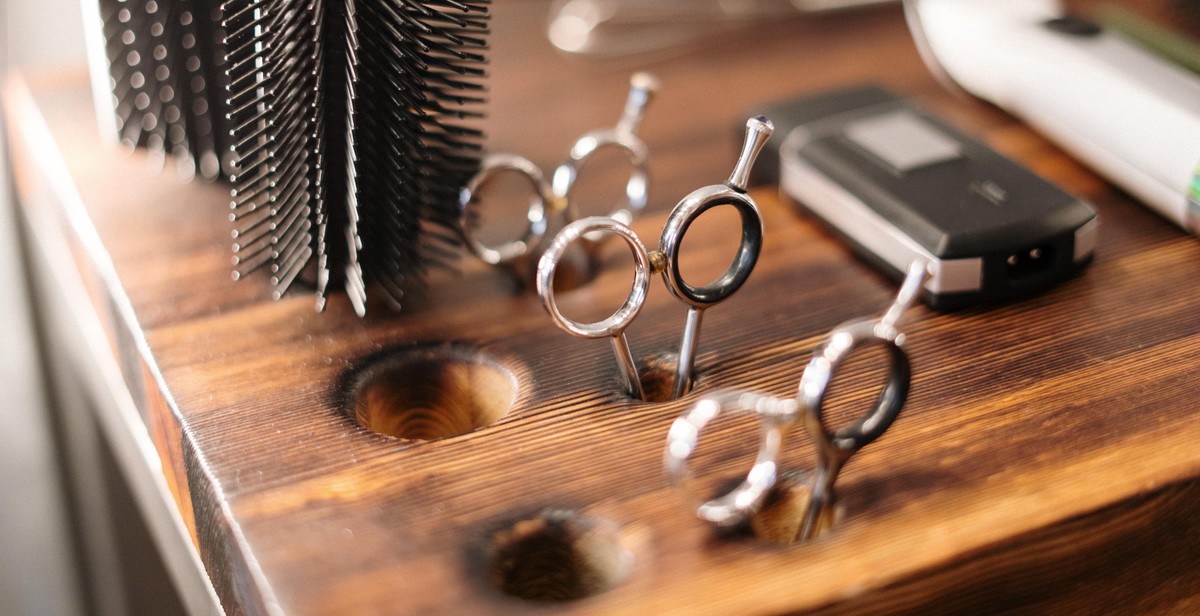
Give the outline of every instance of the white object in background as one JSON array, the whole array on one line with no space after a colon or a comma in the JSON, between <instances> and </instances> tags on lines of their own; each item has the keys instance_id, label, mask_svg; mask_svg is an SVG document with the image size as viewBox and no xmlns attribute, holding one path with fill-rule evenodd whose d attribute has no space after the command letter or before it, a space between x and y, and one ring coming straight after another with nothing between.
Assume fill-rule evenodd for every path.
<instances>
[{"instance_id":1,"label":"white object in background","mask_svg":"<svg viewBox=\"0 0 1200 616\"><path fill-rule=\"evenodd\" d=\"M688 44L701 44L705 39L739 28L743 28L804 13L818 13L864 7L892 2L896 0L558 0L551 5L547 31L548 40L559 50L570 54L593 58L610 58L639 56L648 53L672 50L678 53Z\"/></svg>"},{"instance_id":2,"label":"white object in background","mask_svg":"<svg viewBox=\"0 0 1200 616\"><path fill-rule=\"evenodd\" d=\"M1200 78L1118 36L1065 16L1056 0L905 0L906 15L922 56L932 71L972 94L989 101L1018 116L1166 218L1194 234L1200 234L1200 204L1196 200L1197 174L1200 161Z\"/></svg>"}]
</instances>

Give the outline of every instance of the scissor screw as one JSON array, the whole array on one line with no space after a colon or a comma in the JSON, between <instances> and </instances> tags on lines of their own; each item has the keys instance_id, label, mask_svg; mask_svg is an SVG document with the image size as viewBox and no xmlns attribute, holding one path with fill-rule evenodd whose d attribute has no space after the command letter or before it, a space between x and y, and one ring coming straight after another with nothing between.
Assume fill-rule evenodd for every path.
<instances>
[{"instance_id":1,"label":"scissor screw","mask_svg":"<svg viewBox=\"0 0 1200 616\"><path fill-rule=\"evenodd\" d=\"M648 253L650 267L651 273L655 274L663 272L667 266L667 260L665 255L660 251L655 250Z\"/></svg>"}]
</instances>

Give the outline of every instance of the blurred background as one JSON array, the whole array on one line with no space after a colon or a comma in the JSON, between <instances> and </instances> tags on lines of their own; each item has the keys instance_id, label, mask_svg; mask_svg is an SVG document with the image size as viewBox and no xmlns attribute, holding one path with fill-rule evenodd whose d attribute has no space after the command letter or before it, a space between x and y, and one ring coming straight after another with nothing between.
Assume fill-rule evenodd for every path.
<instances>
[{"instance_id":1,"label":"blurred background","mask_svg":"<svg viewBox=\"0 0 1200 616\"><path fill-rule=\"evenodd\" d=\"M0 374L4 403L0 408L0 613L9 616L40 615L71 615L83 613L75 573L71 563L62 496L50 445L50 428L41 409L45 403L27 299L25 277L20 264L18 239L14 225L13 195L5 139L0 139L0 324ZM29 73L84 65L85 56L80 0L0 0L0 74L7 75L14 67ZM3 119L0 115L0 132L6 132Z\"/></svg>"},{"instance_id":2,"label":"blurred background","mask_svg":"<svg viewBox=\"0 0 1200 616\"><path fill-rule=\"evenodd\" d=\"M547 1L494 0L506 13L493 27L507 44L494 47L489 96L511 108L534 110L569 108L573 112L539 117L540 136L530 137L527 123L492 120L488 126L488 150L520 152L544 168L555 162L578 132L614 121L631 70L645 64L672 86L662 94L643 135L648 142L663 144L675 155L697 161L698 168L677 164L655 180L660 195L682 195L696 186L696 177L716 178L725 173L742 118L751 105L796 95L796 85L785 79L755 82L752 70L715 96L709 73L752 58L755 49L779 45L785 36L806 37L819 46L860 25L866 28L899 16L898 5L859 14L796 22L790 13L767 17L757 36L723 37L721 28L696 28L717 17L737 23L736 15L704 13L697 20L661 19L652 0L624 0L634 27L584 45L579 16L571 12L569 0L559 0L552 5L564 8L548 24L547 39L561 50L594 54L586 63L576 58L554 60L560 71L558 88L534 90L520 59L530 56L529 47L546 45L546 39L530 40L511 35L514 24L545 20ZM51 436L40 365L15 221L13 189L8 160L5 118L0 114L0 375L6 404L0 406L0 616L83 614L98 611L84 601L79 566L74 562L61 482ZM86 64L82 6L97 0L0 0L0 86L13 69L26 74L81 72ZM925 97L953 120L969 119L974 129L998 115L979 106L969 109L977 115L971 120L961 100L952 107L940 88L920 70L919 76L865 66L863 58L849 53L829 66L806 67L805 88L832 86L867 77L898 86L905 94ZM686 133L667 133L652 117L687 114L697 104L705 105L707 123L697 123ZM716 156L691 156L699 144L710 144L718 133L725 144ZM703 61L669 62L702 46L710 47ZM613 105L577 105L581 97L607 96ZM584 191L619 185L601 173ZM151 564L155 555L137 547L132 550ZM796 7L823 4L821 0L793 0ZM510 205L519 213L528 204L519 198ZM659 197L659 207L674 204L670 197ZM506 237L510 229L499 227L492 231ZM876 4L883 0L858 0L858 4ZM662 47L638 47L650 40ZM910 45L906 33L897 45ZM611 197L604 196L595 203L611 203ZM696 1L688 10L711 3ZM508 210L498 207L500 222ZM523 224L521 216L506 219Z\"/></svg>"}]
</instances>

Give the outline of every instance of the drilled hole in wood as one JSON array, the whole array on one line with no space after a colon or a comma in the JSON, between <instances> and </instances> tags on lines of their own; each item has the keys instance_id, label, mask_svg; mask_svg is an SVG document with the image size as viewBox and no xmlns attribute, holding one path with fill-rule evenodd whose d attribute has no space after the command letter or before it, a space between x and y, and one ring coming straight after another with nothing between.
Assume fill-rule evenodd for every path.
<instances>
[{"instance_id":1,"label":"drilled hole in wood","mask_svg":"<svg viewBox=\"0 0 1200 616\"><path fill-rule=\"evenodd\" d=\"M639 363L639 376L646 402L665 402L673 399L673 391L677 361L675 356L657 355L642 359ZM684 391L684 395L691 390L692 382L689 382Z\"/></svg>"},{"instance_id":2,"label":"drilled hole in wood","mask_svg":"<svg viewBox=\"0 0 1200 616\"><path fill-rule=\"evenodd\" d=\"M456 347L427 347L408 351L384 357L365 368L354 381L351 394L353 418L362 426L377 433L406 439L431 440L460 435L490 425L505 415L513 405L518 385L512 373L487 357L468 349Z\"/></svg>"},{"instance_id":3,"label":"drilled hole in wood","mask_svg":"<svg viewBox=\"0 0 1200 616\"><path fill-rule=\"evenodd\" d=\"M550 510L532 518L522 520L493 534L489 576L492 584L505 594L524 599L542 601L569 601L591 596L607 591L625 580L634 564L633 551L625 544L620 525L610 520L580 515L572 511Z\"/></svg>"},{"instance_id":4,"label":"drilled hole in wood","mask_svg":"<svg viewBox=\"0 0 1200 616\"><path fill-rule=\"evenodd\" d=\"M804 519L811 497L810 473L805 472L782 473L775 487L768 496L761 509L749 518L749 531L757 538L769 542L790 545L798 542ZM842 511L836 505L819 519L816 536L818 536L834 528L842 516Z\"/></svg>"}]
</instances>

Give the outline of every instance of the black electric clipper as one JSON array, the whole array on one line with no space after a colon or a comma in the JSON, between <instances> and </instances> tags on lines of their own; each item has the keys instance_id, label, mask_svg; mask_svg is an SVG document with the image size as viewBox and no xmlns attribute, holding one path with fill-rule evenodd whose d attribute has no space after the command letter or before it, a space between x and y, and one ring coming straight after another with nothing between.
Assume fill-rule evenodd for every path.
<instances>
[{"instance_id":1,"label":"black electric clipper","mask_svg":"<svg viewBox=\"0 0 1200 616\"><path fill-rule=\"evenodd\" d=\"M777 150L780 191L795 200L856 249L859 254L899 279L916 258L930 262L933 273L922 295L934 308L952 308L1002 300L1043 290L1072 276L1092 261L1099 219L1091 206L906 101L878 87L864 86L791 101L765 109L784 135Z\"/></svg>"}]
</instances>

